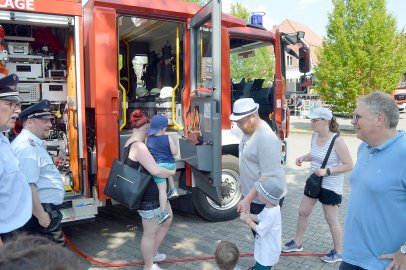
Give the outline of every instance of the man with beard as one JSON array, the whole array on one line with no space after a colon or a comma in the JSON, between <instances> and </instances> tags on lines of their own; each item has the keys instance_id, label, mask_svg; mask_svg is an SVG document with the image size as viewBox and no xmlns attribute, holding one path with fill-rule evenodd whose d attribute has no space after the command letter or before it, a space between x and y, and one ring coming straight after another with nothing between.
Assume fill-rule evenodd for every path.
<instances>
[{"instance_id":1,"label":"man with beard","mask_svg":"<svg viewBox=\"0 0 406 270\"><path fill-rule=\"evenodd\" d=\"M60 173L54 164L52 159L44 146L44 140L49 137L52 125L51 121L52 117L50 110L50 103L47 99L42 101L26 109L20 113L19 118L23 123L23 129L12 143L12 147L20 162L24 173L31 188L33 199L33 215L28 223L25 227L28 232L42 235L59 244L64 246L64 239L61 228L62 215L59 209L64 200L64 184Z\"/></svg>"},{"instance_id":2,"label":"man with beard","mask_svg":"<svg viewBox=\"0 0 406 270\"><path fill-rule=\"evenodd\" d=\"M239 147L239 166L241 182L241 191L244 197L240 202L237 208L239 212L251 213L256 215L260 213L266 205L258 200L255 185L256 182L264 180L271 176L282 180L286 187L285 174L281 164L281 143L269 125L259 117L258 112L259 104L255 103L252 98L243 98L236 101L233 106L233 112L229 120L236 122L238 127L242 130L243 134ZM282 205L283 199L280 199L280 205Z\"/></svg>"},{"instance_id":3,"label":"man with beard","mask_svg":"<svg viewBox=\"0 0 406 270\"><path fill-rule=\"evenodd\" d=\"M15 88L19 80L17 75L13 74L0 79L0 207L1 211L0 218L0 247L3 241L7 241L13 238L27 222L30 218L32 214L32 199L30 189L20 167L20 163L13 152L8 138L2 133L14 128L18 114L21 110L21 100Z\"/></svg>"}]
</instances>

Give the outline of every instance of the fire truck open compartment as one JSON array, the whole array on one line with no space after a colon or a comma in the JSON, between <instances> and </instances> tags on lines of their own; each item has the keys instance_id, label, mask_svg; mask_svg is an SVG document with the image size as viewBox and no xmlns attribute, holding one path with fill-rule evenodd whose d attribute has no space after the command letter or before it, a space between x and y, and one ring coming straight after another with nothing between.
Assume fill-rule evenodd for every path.
<instances>
[{"instance_id":1,"label":"fire truck open compartment","mask_svg":"<svg viewBox=\"0 0 406 270\"><path fill-rule=\"evenodd\" d=\"M129 16L122 16L118 18L119 58L119 79L121 94L125 93L127 104L126 112L128 117L134 108L139 108L150 117L156 114L163 114L168 118L170 127L174 124L172 113L172 105L175 106L180 103L180 98L183 85L183 80L184 76L183 69L183 24L175 22L142 18ZM174 89L175 97L175 104L172 104L172 96L170 92L160 93L164 87L170 87ZM127 118L125 129L129 129L129 119ZM179 58L178 66L176 61L177 53ZM181 121L179 112L177 121Z\"/></svg>"},{"instance_id":2,"label":"fire truck open compartment","mask_svg":"<svg viewBox=\"0 0 406 270\"><path fill-rule=\"evenodd\" d=\"M45 140L45 146L61 174L64 184L65 192L64 215L65 221L75 216L74 220L93 217L97 211L92 202L92 211L78 214L83 217L78 218L72 206L85 199L86 186L84 177L79 174L80 167L78 131L81 127L78 120L77 99L78 92L77 84L75 40L78 35L74 16L64 16L18 12L0 11L0 24L6 33L2 43L3 51L1 52L2 64L7 69L9 74L14 73L18 75L19 81L17 88L22 99L22 110L45 99L51 101L51 110L54 116L49 138ZM16 134L11 134L11 141Z\"/></svg>"}]
</instances>

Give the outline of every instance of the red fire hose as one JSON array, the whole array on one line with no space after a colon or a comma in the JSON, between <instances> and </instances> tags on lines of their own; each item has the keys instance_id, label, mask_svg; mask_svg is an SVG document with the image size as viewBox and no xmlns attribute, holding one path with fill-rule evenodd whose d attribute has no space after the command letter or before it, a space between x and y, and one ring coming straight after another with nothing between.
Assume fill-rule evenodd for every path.
<instances>
[{"instance_id":1,"label":"red fire hose","mask_svg":"<svg viewBox=\"0 0 406 270\"><path fill-rule=\"evenodd\" d=\"M111 267L136 266L144 265L144 262L140 261L136 262L122 263L112 263L99 261L92 258L88 256L81 251L76 247L73 244L65 234L65 240L68 245L79 255L91 263ZM172 263L187 262L194 261L209 260L213 260L215 256L207 256L203 257L198 257L178 259L168 260L163 261L160 263ZM281 253L281 256L285 256L287 257L291 256L296 257L320 257L326 254L294 253ZM251 253L240 254L240 257L251 257L254 255Z\"/></svg>"}]
</instances>

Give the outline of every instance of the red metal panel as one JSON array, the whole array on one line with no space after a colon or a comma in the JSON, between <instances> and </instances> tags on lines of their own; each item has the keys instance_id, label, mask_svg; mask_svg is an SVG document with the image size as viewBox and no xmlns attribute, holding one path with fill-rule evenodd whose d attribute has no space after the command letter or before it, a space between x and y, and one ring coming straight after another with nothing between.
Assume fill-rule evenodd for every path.
<instances>
[{"instance_id":1,"label":"red metal panel","mask_svg":"<svg viewBox=\"0 0 406 270\"><path fill-rule=\"evenodd\" d=\"M222 111L222 129L231 129L231 122L229 118L231 114L232 106L232 99L230 75L230 40L228 32L226 28L222 26L222 65L221 69L222 75L222 107L221 105Z\"/></svg>"},{"instance_id":2,"label":"red metal panel","mask_svg":"<svg viewBox=\"0 0 406 270\"><path fill-rule=\"evenodd\" d=\"M282 109L284 107L286 90L285 80L282 76L281 49L280 38L280 34L278 30L275 33L275 41L274 45L275 51L275 83L274 81L275 95L274 105L275 111L275 120L278 133L281 140L285 139L286 126L286 122L283 122ZM280 104L277 104L279 100Z\"/></svg>"},{"instance_id":3,"label":"red metal panel","mask_svg":"<svg viewBox=\"0 0 406 270\"><path fill-rule=\"evenodd\" d=\"M24 11L51 14L59 15L82 16L82 5L80 1L74 0L13 0L0 0L0 9L19 11L24 12Z\"/></svg>"},{"instance_id":4,"label":"red metal panel","mask_svg":"<svg viewBox=\"0 0 406 270\"><path fill-rule=\"evenodd\" d=\"M116 10L121 13L141 12L149 15L150 17L159 16L177 17L179 18L188 19L195 15L201 8L201 6L191 3L186 2L179 0L136 0L138 1L130 0L94 0L94 4L95 6L112 8ZM230 26L246 26L246 21L240 18L235 17L227 14L223 14L222 19L224 25Z\"/></svg>"},{"instance_id":5,"label":"red metal panel","mask_svg":"<svg viewBox=\"0 0 406 270\"><path fill-rule=\"evenodd\" d=\"M97 182L99 198L103 199L107 198L103 194L104 189L110 170L113 159L118 158L119 154L118 121L119 108L118 91L117 36L116 13L114 9L94 7L92 21L93 29L94 33L90 37L94 38L87 41L91 46L92 50L89 56L89 78L92 82L90 91L94 97L95 105L95 114L97 146Z\"/></svg>"}]
</instances>

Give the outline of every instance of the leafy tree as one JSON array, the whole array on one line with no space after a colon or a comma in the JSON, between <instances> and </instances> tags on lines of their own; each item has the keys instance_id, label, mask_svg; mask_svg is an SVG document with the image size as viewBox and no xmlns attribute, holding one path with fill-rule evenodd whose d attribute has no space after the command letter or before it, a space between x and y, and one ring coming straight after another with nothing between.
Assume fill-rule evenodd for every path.
<instances>
[{"instance_id":1,"label":"leafy tree","mask_svg":"<svg viewBox=\"0 0 406 270\"><path fill-rule=\"evenodd\" d=\"M403 73L406 69L406 40L404 32L397 32L395 19L387 10L385 0L333 0L334 8L328 19L327 36L318 55L319 63L315 70L315 74L317 78L315 89L323 100L332 105L332 111L350 113L355 108L357 97L361 95L365 95L378 89L389 93L397 87Z\"/></svg>"},{"instance_id":2,"label":"leafy tree","mask_svg":"<svg viewBox=\"0 0 406 270\"><path fill-rule=\"evenodd\" d=\"M197 4L203 6L208 3L208 0L183 0L183 1L192 3Z\"/></svg>"},{"instance_id":3,"label":"leafy tree","mask_svg":"<svg viewBox=\"0 0 406 270\"><path fill-rule=\"evenodd\" d=\"M235 81L239 81L243 78L253 78L264 78L266 83L270 83L273 79L274 63L274 58L269 46L265 47L258 48L254 50L255 57L246 58L239 58L236 54L232 54L230 58L231 70L231 76ZM250 11L239 3L233 4L232 2L231 7L230 14L239 17L248 21L251 13Z\"/></svg>"}]
</instances>

